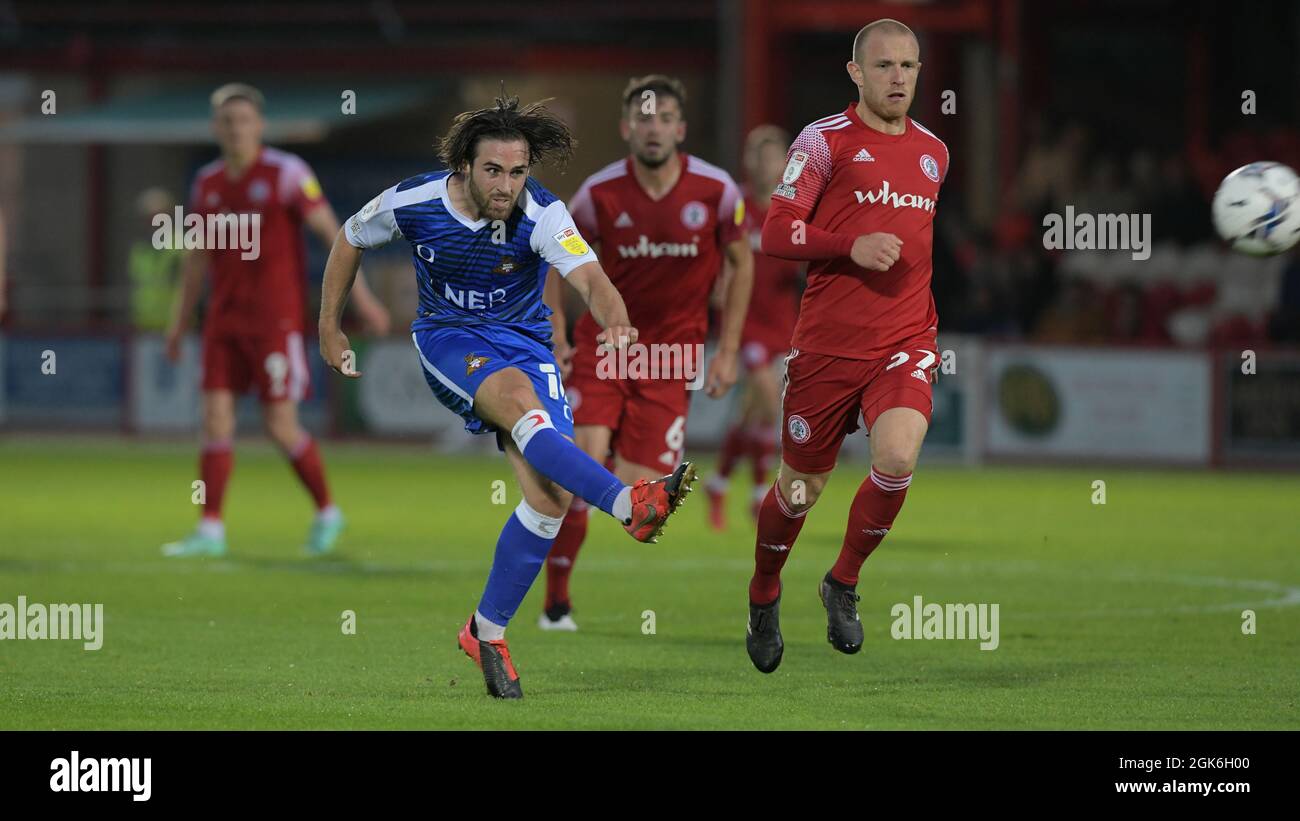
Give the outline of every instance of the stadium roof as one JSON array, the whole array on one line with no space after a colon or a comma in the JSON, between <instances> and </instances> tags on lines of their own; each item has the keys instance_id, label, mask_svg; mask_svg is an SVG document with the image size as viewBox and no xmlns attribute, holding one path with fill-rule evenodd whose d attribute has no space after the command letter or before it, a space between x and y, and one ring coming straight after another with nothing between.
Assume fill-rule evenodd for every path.
<instances>
[{"instance_id":1,"label":"stadium roof","mask_svg":"<svg viewBox=\"0 0 1300 821\"><path fill-rule=\"evenodd\" d=\"M29 118L0 128L0 142L84 144L126 143L137 144L187 144L211 142L209 97L214 86L209 84L151 94L115 97L68 112ZM350 84L349 89L355 92L355 113L344 114L342 85L320 86L259 86L266 98L266 141L273 143L309 143L321 141L333 129L407 112L446 90L442 83L435 81L429 83L372 85Z\"/></svg>"}]
</instances>

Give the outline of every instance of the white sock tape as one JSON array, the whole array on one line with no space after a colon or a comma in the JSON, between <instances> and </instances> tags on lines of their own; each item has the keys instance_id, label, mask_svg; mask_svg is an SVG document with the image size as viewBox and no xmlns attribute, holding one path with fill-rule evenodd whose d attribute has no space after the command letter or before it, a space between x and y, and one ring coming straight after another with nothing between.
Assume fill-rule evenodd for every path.
<instances>
[{"instance_id":1,"label":"white sock tape","mask_svg":"<svg viewBox=\"0 0 1300 821\"><path fill-rule=\"evenodd\" d=\"M511 432L512 437L522 453L533 436L540 430L547 428L554 429L549 413L541 409L527 411L514 425Z\"/></svg>"},{"instance_id":2,"label":"white sock tape","mask_svg":"<svg viewBox=\"0 0 1300 821\"><path fill-rule=\"evenodd\" d=\"M545 516L529 506L526 501L521 501L514 513L524 527L535 535L545 539L555 539L563 522L563 518Z\"/></svg>"}]
</instances>

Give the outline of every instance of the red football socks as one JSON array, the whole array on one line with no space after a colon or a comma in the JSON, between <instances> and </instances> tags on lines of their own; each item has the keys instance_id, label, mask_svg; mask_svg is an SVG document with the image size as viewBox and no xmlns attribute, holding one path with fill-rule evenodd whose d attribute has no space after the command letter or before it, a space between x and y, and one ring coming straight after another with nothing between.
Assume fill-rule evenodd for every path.
<instances>
[{"instance_id":1,"label":"red football socks","mask_svg":"<svg viewBox=\"0 0 1300 821\"><path fill-rule=\"evenodd\" d=\"M546 567L547 588L544 609L549 609L559 604L568 604L570 600L569 583L576 557L585 539L589 518L589 506L584 500L575 497L565 517L547 558Z\"/></svg>"},{"instance_id":2,"label":"red football socks","mask_svg":"<svg viewBox=\"0 0 1300 821\"><path fill-rule=\"evenodd\" d=\"M724 478L729 477L738 462L746 453L749 447L749 431L738 423L729 429L724 439L719 457L718 475Z\"/></svg>"},{"instance_id":3,"label":"red football socks","mask_svg":"<svg viewBox=\"0 0 1300 821\"><path fill-rule=\"evenodd\" d=\"M862 565L888 532L903 504L912 475L895 476L878 471L873 467L869 476L861 485L852 503L842 549L831 571L832 578L841 583L856 586Z\"/></svg>"},{"instance_id":4,"label":"red football socks","mask_svg":"<svg viewBox=\"0 0 1300 821\"><path fill-rule=\"evenodd\" d=\"M230 439L206 443L201 450L199 466L200 478L204 485L203 518L219 521L222 515L222 506L226 487L233 468L233 455Z\"/></svg>"},{"instance_id":5,"label":"red football socks","mask_svg":"<svg viewBox=\"0 0 1300 821\"><path fill-rule=\"evenodd\" d=\"M748 435L750 447L750 455L753 465L753 480L756 487L760 487L766 483L768 471L776 449L776 443L778 435L771 427L760 425L751 427Z\"/></svg>"},{"instance_id":6,"label":"red football socks","mask_svg":"<svg viewBox=\"0 0 1300 821\"><path fill-rule=\"evenodd\" d=\"M292 467L313 498L318 510L322 510L330 505L330 496L322 462L314 438L305 434L303 438L289 455Z\"/></svg>"},{"instance_id":7,"label":"red football socks","mask_svg":"<svg viewBox=\"0 0 1300 821\"><path fill-rule=\"evenodd\" d=\"M806 518L806 510L798 513L793 512L774 483L760 505L755 552L755 572L750 583L749 594L751 603L758 605L770 604L780 594L780 574Z\"/></svg>"}]
</instances>

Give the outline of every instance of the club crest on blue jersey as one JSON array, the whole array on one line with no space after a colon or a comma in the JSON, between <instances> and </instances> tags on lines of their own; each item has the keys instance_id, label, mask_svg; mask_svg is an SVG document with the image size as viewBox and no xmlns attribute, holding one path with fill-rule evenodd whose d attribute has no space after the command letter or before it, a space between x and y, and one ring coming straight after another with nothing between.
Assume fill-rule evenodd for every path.
<instances>
[{"instance_id":1,"label":"club crest on blue jersey","mask_svg":"<svg viewBox=\"0 0 1300 821\"><path fill-rule=\"evenodd\" d=\"M472 353L465 356L464 360L466 364L466 376L472 375L480 368L489 361L490 357L482 356Z\"/></svg>"}]
</instances>

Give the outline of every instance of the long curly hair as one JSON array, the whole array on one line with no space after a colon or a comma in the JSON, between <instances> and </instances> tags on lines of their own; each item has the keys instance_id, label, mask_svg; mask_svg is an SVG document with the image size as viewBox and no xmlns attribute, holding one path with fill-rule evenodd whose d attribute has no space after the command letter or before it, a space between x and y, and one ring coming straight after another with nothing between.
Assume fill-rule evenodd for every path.
<instances>
[{"instance_id":1,"label":"long curly hair","mask_svg":"<svg viewBox=\"0 0 1300 821\"><path fill-rule=\"evenodd\" d=\"M458 171L474 160L478 142L483 139L524 140L528 146L530 165L564 166L571 157L577 144L567 124L545 107L550 98L521 107L518 96L507 97L503 94L496 98L494 106L458 114L446 135L437 144L439 158L450 169Z\"/></svg>"}]
</instances>

